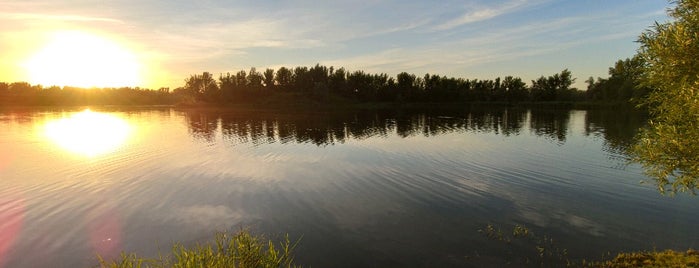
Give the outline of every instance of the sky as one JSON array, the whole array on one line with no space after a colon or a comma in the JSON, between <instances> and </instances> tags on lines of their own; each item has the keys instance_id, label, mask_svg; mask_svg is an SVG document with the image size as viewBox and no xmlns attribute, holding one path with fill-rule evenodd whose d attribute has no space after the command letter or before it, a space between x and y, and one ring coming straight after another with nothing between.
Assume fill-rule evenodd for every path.
<instances>
[{"instance_id":1,"label":"sky","mask_svg":"<svg viewBox=\"0 0 699 268\"><path fill-rule=\"evenodd\" d=\"M91 42L91 47L110 42L119 50L93 50L89 57L102 59L98 54L111 55L100 60L122 66L135 66L117 61L132 57L138 65L140 79L137 86L152 88L182 86L189 75L206 71L216 74L243 70L303 66L319 64L394 76L403 71L421 76L426 73L473 79L492 79L509 75L520 77L527 81L569 69L577 79L575 86L582 88L587 77L606 77L609 68L615 61L633 56L639 46L635 41L639 34L655 23L668 21L665 10L671 5L665 0L575 0L565 1L543 0L464 0L420 1L416 0L314 1L258 0L254 1L182 0L69 0L59 1L37 0L0 0L0 81L10 82L34 80L30 73L38 66L58 66L64 76L66 72L105 73L102 79L127 74L128 70L93 64L89 71L75 67L81 56L69 55L51 58L54 62L49 64L36 59L59 32L78 32L107 41ZM69 54L92 49L77 45L75 50L50 50L55 54Z\"/></svg>"}]
</instances>

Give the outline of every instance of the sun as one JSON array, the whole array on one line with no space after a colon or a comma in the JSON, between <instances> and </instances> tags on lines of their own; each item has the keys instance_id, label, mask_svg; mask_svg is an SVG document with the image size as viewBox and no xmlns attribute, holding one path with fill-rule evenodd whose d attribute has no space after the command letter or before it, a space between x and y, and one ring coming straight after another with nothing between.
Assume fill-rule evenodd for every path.
<instances>
[{"instance_id":1,"label":"sun","mask_svg":"<svg viewBox=\"0 0 699 268\"><path fill-rule=\"evenodd\" d=\"M49 42L42 48L30 57L24 64L31 83L49 86L72 86L88 88L93 87L120 87L127 86L132 87L141 85L141 65L134 53L121 46L116 42L100 36L80 31L63 31L53 33Z\"/></svg>"}]
</instances>

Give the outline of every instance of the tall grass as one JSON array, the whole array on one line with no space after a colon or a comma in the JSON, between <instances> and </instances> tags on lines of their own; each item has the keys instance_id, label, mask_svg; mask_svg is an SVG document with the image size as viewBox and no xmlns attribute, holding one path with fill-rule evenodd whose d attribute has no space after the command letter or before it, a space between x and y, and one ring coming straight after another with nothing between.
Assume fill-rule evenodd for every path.
<instances>
[{"instance_id":1,"label":"tall grass","mask_svg":"<svg viewBox=\"0 0 699 268\"><path fill-rule=\"evenodd\" d=\"M175 244L170 255L166 257L161 256L152 259L140 257L135 254L127 254L123 253L119 259L108 261L98 256L100 267L110 268L171 267L175 268L204 267L248 268L257 267L269 268L276 267L296 267L292 253L298 242L291 243L287 235L284 241L276 245L270 240L266 241L260 237L252 235L246 229L234 234L222 233L217 234L214 244L199 244L192 248L188 248L180 244Z\"/></svg>"}]
</instances>

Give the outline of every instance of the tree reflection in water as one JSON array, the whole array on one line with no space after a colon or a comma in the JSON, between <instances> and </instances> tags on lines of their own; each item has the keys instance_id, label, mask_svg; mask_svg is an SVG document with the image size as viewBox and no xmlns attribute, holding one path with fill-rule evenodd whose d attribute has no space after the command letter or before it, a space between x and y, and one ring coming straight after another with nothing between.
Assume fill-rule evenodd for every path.
<instances>
[{"instance_id":1,"label":"tree reflection in water","mask_svg":"<svg viewBox=\"0 0 699 268\"><path fill-rule=\"evenodd\" d=\"M488 109L434 110L360 110L329 113L277 113L273 112L220 110L213 111L201 110L183 110L192 137L209 142L214 142L218 134L222 135L222 139L237 143L251 143L255 145L270 143L310 143L320 146L324 146L347 142L350 139L364 139L372 137L385 137L391 133L403 138L417 135L432 136L455 132L484 132L507 136L518 135L523 131L528 131L542 137L564 144L569 130L571 111L567 110L545 109L489 108ZM585 135L602 136L609 151L622 155L631 145L637 129L644 124L646 116L642 113L634 111L588 110L585 115Z\"/></svg>"}]
</instances>

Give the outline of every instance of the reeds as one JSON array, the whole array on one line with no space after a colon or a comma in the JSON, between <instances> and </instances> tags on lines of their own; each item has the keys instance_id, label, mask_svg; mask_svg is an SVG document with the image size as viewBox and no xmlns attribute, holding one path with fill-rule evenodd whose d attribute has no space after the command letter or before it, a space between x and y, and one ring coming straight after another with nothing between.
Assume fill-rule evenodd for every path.
<instances>
[{"instance_id":1,"label":"reeds","mask_svg":"<svg viewBox=\"0 0 699 268\"><path fill-rule=\"evenodd\" d=\"M107 261L98 256L100 267L118 268L165 267L181 268L196 267L212 267L240 268L261 267L267 268L276 267L296 267L292 253L299 241L291 243L287 234L284 241L275 246L275 242L252 235L248 230L242 230L235 234L223 233L216 234L215 243L201 244L188 248L180 244L175 244L170 255L151 259L140 257L135 254L122 253L120 259Z\"/></svg>"}]
</instances>

